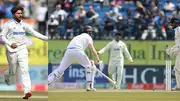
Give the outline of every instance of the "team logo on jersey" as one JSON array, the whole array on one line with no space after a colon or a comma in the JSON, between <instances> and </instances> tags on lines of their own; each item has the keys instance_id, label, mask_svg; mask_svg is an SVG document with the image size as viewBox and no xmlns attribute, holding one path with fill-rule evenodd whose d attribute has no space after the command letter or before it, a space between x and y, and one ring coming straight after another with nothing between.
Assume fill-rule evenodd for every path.
<instances>
[{"instance_id":1,"label":"team logo on jersey","mask_svg":"<svg viewBox=\"0 0 180 101\"><path fill-rule=\"evenodd\" d=\"M26 33L24 32L13 32L13 35L24 35Z\"/></svg>"},{"instance_id":2,"label":"team logo on jersey","mask_svg":"<svg viewBox=\"0 0 180 101\"><path fill-rule=\"evenodd\" d=\"M120 51L120 48L114 48L114 51Z\"/></svg>"}]
</instances>

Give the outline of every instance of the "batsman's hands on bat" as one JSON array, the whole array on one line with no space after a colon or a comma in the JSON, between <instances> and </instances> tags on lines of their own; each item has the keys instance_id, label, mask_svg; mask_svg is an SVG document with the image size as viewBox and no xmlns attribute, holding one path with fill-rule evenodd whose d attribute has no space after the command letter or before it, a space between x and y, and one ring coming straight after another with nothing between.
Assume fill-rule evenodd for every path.
<instances>
[{"instance_id":1,"label":"batsman's hands on bat","mask_svg":"<svg viewBox=\"0 0 180 101\"><path fill-rule=\"evenodd\" d=\"M104 68L104 62L99 60L99 63L98 61L100 71L102 71ZM96 65L95 64L95 63L92 59L91 62L92 66Z\"/></svg>"}]
</instances>

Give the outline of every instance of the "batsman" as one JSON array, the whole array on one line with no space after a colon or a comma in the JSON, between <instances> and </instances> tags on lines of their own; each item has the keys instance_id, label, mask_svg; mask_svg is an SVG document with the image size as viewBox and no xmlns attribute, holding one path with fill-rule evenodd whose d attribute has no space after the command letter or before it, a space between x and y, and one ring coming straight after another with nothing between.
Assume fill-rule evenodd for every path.
<instances>
[{"instance_id":1,"label":"batsman","mask_svg":"<svg viewBox=\"0 0 180 101\"><path fill-rule=\"evenodd\" d=\"M89 59L85 53L84 51L88 46L89 48L92 52L96 58L97 62L100 62L99 57L95 48L94 47L92 36L93 34L93 30L91 26L87 25L83 28L83 33L73 38L68 45L65 53L58 68L56 68L50 75L49 73L48 80L48 85L50 86L59 78L63 76L65 70L73 63L80 63L85 69L86 73L86 77L87 91L95 91L96 89L94 87L94 79L96 71L96 67L95 67L93 62L89 60Z\"/></svg>"},{"instance_id":2,"label":"batsman","mask_svg":"<svg viewBox=\"0 0 180 101\"><path fill-rule=\"evenodd\" d=\"M133 63L133 60L124 42L120 40L121 38L121 32L116 32L115 35L115 39L108 43L104 48L99 51L98 50L98 54L101 54L105 52L106 51L108 51L109 55L109 59L108 74L112 79L116 81L116 87L112 86L113 87L115 88L113 89L120 89L120 86L122 81L122 77L124 65L124 58L123 53L125 53L125 54L131 63ZM116 77L116 73L117 75L117 80Z\"/></svg>"},{"instance_id":3,"label":"batsman","mask_svg":"<svg viewBox=\"0 0 180 101\"><path fill-rule=\"evenodd\" d=\"M169 54L171 57L172 55L176 56L176 59L174 68L176 80L176 84L177 84L175 88L172 88L173 92L174 90L177 91L177 90L180 91L180 20L177 18L172 18L170 22L170 24L174 30L175 31L175 35L174 37L175 41L175 45L173 47L169 47L166 51L168 55Z\"/></svg>"}]
</instances>

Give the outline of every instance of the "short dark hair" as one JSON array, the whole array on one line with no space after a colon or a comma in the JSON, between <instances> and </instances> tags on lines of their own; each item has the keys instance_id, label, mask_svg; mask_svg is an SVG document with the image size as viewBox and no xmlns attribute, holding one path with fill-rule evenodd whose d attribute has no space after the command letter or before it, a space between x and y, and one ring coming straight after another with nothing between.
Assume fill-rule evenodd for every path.
<instances>
[{"instance_id":1,"label":"short dark hair","mask_svg":"<svg viewBox=\"0 0 180 101\"><path fill-rule=\"evenodd\" d=\"M115 36L121 36L122 35L120 31L118 32L117 33L116 31Z\"/></svg>"},{"instance_id":2,"label":"short dark hair","mask_svg":"<svg viewBox=\"0 0 180 101\"><path fill-rule=\"evenodd\" d=\"M172 18L169 22L169 23L173 23L180 24L180 19L176 18Z\"/></svg>"},{"instance_id":3,"label":"short dark hair","mask_svg":"<svg viewBox=\"0 0 180 101\"><path fill-rule=\"evenodd\" d=\"M24 11L24 8L20 6L14 6L11 10L11 12L13 15L19 10Z\"/></svg>"}]
</instances>

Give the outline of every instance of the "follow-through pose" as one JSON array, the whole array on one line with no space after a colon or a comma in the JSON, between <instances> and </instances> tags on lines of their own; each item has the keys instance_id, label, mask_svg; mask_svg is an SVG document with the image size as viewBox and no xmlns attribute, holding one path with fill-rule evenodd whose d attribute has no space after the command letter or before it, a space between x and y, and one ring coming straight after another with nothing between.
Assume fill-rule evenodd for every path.
<instances>
[{"instance_id":1,"label":"follow-through pose","mask_svg":"<svg viewBox=\"0 0 180 101\"><path fill-rule=\"evenodd\" d=\"M23 8L19 6L18 6L11 8L11 11L13 15L13 19L8 21L5 23L1 34L2 36L2 40L4 41L6 48L6 54L8 62L9 68L8 66L8 70L5 71L4 75L6 84L10 85L11 83L11 77L16 75L16 68L19 67L22 75L22 81L24 89L24 95L23 99L27 99L32 96L31 89L31 82L28 70L29 66L28 65L28 52L26 46L26 35L25 33L27 32L36 37L43 40L48 40L48 37L45 36L37 32L31 28L31 26L22 20L23 16Z\"/></svg>"}]
</instances>

